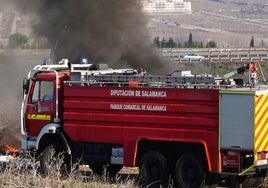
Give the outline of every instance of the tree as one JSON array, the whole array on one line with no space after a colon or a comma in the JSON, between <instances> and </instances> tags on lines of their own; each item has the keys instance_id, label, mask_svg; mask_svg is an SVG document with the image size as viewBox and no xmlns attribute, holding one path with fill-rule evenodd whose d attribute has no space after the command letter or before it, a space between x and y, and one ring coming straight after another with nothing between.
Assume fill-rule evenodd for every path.
<instances>
[{"instance_id":1,"label":"tree","mask_svg":"<svg viewBox=\"0 0 268 188\"><path fill-rule=\"evenodd\" d=\"M214 41L210 41L206 43L206 48L215 48L216 46L216 42Z\"/></svg>"},{"instance_id":2,"label":"tree","mask_svg":"<svg viewBox=\"0 0 268 188\"><path fill-rule=\"evenodd\" d=\"M173 48L177 47L177 46L173 39L171 38L170 37L166 44L166 47L169 48Z\"/></svg>"},{"instance_id":3,"label":"tree","mask_svg":"<svg viewBox=\"0 0 268 188\"><path fill-rule=\"evenodd\" d=\"M25 48L28 44L28 37L20 33L16 33L12 34L9 38L9 43L8 47L11 48L19 48L17 47Z\"/></svg>"},{"instance_id":4,"label":"tree","mask_svg":"<svg viewBox=\"0 0 268 188\"><path fill-rule=\"evenodd\" d=\"M193 43L192 34L190 31L188 42L188 46L189 48L193 47Z\"/></svg>"},{"instance_id":5,"label":"tree","mask_svg":"<svg viewBox=\"0 0 268 188\"><path fill-rule=\"evenodd\" d=\"M157 48L160 48L161 46L160 42L159 37L157 37L154 39L154 43Z\"/></svg>"},{"instance_id":6,"label":"tree","mask_svg":"<svg viewBox=\"0 0 268 188\"><path fill-rule=\"evenodd\" d=\"M166 48L167 44L166 39L164 37L161 42L161 48Z\"/></svg>"},{"instance_id":7,"label":"tree","mask_svg":"<svg viewBox=\"0 0 268 188\"><path fill-rule=\"evenodd\" d=\"M204 46L203 47L203 42L194 41L192 47L197 48L203 48Z\"/></svg>"},{"instance_id":8,"label":"tree","mask_svg":"<svg viewBox=\"0 0 268 188\"><path fill-rule=\"evenodd\" d=\"M250 42L250 47L255 47L253 35Z\"/></svg>"},{"instance_id":9,"label":"tree","mask_svg":"<svg viewBox=\"0 0 268 188\"><path fill-rule=\"evenodd\" d=\"M262 39L261 42L261 47L265 47L265 43Z\"/></svg>"}]
</instances>

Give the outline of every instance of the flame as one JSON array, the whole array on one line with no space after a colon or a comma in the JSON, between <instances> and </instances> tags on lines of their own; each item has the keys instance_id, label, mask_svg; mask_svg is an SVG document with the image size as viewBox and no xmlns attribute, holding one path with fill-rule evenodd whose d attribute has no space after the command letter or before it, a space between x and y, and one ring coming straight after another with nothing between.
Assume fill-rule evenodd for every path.
<instances>
[{"instance_id":1,"label":"flame","mask_svg":"<svg viewBox=\"0 0 268 188\"><path fill-rule=\"evenodd\" d=\"M5 145L4 151L5 150L7 152L13 152L11 153L19 151L16 147L9 145Z\"/></svg>"}]
</instances>

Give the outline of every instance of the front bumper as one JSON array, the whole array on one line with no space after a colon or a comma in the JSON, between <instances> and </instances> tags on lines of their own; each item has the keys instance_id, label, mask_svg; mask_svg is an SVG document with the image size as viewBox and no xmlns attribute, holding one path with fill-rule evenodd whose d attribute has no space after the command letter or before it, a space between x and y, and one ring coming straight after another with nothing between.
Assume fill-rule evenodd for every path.
<instances>
[{"instance_id":1,"label":"front bumper","mask_svg":"<svg viewBox=\"0 0 268 188\"><path fill-rule=\"evenodd\" d=\"M37 141L37 137L31 137L24 135L21 142L22 146L22 149L25 150L35 150L37 148L36 145Z\"/></svg>"}]
</instances>

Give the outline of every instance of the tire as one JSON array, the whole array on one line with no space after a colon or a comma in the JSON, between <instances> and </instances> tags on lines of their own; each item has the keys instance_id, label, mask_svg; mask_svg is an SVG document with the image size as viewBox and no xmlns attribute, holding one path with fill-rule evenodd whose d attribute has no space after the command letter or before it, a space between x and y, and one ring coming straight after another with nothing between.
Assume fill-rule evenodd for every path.
<instances>
[{"instance_id":1,"label":"tire","mask_svg":"<svg viewBox=\"0 0 268 188\"><path fill-rule=\"evenodd\" d=\"M166 186L168 182L169 172L169 171L166 159L160 152L156 151L149 151L144 154L141 161L140 170L140 183L142 187L145 186L151 188L159 188L161 184L162 186Z\"/></svg>"},{"instance_id":2,"label":"tire","mask_svg":"<svg viewBox=\"0 0 268 188\"><path fill-rule=\"evenodd\" d=\"M64 146L61 144L51 144L47 146L40 155L40 160L39 158L40 164L40 171L42 175L46 176L50 173L54 171L54 172L59 170L62 177L66 175L70 172L71 166L70 160L70 156L65 153L64 150Z\"/></svg>"},{"instance_id":3,"label":"tire","mask_svg":"<svg viewBox=\"0 0 268 188\"><path fill-rule=\"evenodd\" d=\"M189 188L206 187L205 184L205 179L206 175L204 166L202 162L199 158L199 157L191 153L186 153L181 156L177 161L174 173L174 180L177 188Z\"/></svg>"}]
</instances>

